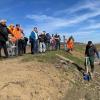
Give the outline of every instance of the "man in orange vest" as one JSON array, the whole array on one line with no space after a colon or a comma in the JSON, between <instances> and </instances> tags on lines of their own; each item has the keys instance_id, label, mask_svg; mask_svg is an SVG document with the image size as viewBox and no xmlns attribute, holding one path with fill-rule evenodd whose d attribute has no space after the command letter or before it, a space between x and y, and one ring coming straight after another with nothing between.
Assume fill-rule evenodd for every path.
<instances>
[{"instance_id":1,"label":"man in orange vest","mask_svg":"<svg viewBox=\"0 0 100 100\"><path fill-rule=\"evenodd\" d=\"M11 35L11 41L14 43L16 43L16 38L14 34L14 26L15 28L14 24L10 24L10 26L8 28Z\"/></svg>"},{"instance_id":2,"label":"man in orange vest","mask_svg":"<svg viewBox=\"0 0 100 100\"><path fill-rule=\"evenodd\" d=\"M72 36L68 39L67 44L67 52L69 52L73 50L74 46L74 40Z\"/></svg>"},{"instance_id":3,"label":"man in orange vest","mask_svg":"<svg viewBox=\"0 0 100 100\"><path fill-rule=\"evenodd\" d=\"M23 40L24 36L23 37L22 31L19 24L16 24L16 26L13 32L15 37L17 41L16 40L16 45L18 48L18 55L21 56L22 54L23 47L22 49L23 44Z\"/></svg>"}]
</instances>

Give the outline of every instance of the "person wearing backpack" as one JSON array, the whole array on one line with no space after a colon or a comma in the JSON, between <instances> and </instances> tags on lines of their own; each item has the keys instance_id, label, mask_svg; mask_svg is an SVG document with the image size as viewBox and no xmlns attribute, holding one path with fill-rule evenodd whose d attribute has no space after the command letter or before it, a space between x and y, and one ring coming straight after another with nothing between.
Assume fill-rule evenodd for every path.
<instances>
[{"instance_id":1,"label":"person wearing backpack","mask_svg":"<svg viewBox=\"0 0 100 100\"><path fill-rule=\"evenodd\" d=\"M87 43L85 53L86 60L85 65L86 67L89 63L91 67L91 76L93 76L94 70L94 66L95 54L96 54L99 60L99 57L100 59L99 54L96 47L95 46L92 42L93 41L88 41L88 45ZM87 70L87 69L86 68L86 70Z\"/></svg>"}]
</instances>

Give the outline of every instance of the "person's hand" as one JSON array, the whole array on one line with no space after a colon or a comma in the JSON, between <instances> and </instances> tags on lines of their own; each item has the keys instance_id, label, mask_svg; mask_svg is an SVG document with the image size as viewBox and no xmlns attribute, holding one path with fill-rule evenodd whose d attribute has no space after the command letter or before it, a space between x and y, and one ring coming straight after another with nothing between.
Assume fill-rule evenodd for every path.
<instances>
[{"instance_id":1,"label":"person's hand","mask_svg":"<svg viewBox=\"0 0 100 100\"><path fill-rule=\"evenodd\" d=\"M87 57L87 55L84 56Z\"/></svg>"},{"instance_id":2,"label":"person's hand","mask_svg":"<svg viewBox=\"0 0 100 100\"><path fill-rule=\"evenodd\" d=\"M9 41L6 41L6 45L9 45Z\"/></svg>"}]
</instances>

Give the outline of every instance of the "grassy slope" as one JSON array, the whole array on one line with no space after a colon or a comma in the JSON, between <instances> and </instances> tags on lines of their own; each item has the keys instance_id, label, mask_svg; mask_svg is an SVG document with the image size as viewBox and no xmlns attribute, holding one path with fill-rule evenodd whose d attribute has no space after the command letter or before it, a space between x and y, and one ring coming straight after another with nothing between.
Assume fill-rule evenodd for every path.
<instances>
[{"instance_id":1,"label":"grassy slope","mask_svg":"<svg viewBox=\"0 0 100 100\"><path fill-rule=\"evenodd\" d=\"M29 54L24 57L26 58L23 58L23 61L28 61L37 60L41 62L45 62L54 63L55 62L57 58L56 54L59 54L74 61L77 63L80 63L78 62L83 63L83 55L80 57L81 56L78 57L75 55L68 53L63 50L58 51L60 50L56 51L50 51L49 53L49 51L43 54L40 54L36 55L38 54L33 55ZM77 46L76 44L75 49L75 51L78 52L82 53L83 54L84 54L84 47L82 46Z\"/></svg>"},{"instance_id":2,"label":"grassy slope","mask_svg":"<svg viewBox=\"0 0 100 100\"><path fill-rule=\"evenodd\" d=\"M82 77L82 73L81 75L79 71L78 73L78 70L74 67L70 67L69 69L65 70L60 70L60 72L65 79L69 80L72 85L73 83L73 87L65 97L64 100L78 100L78 98L83 97L85 97L85 100L99 100L98 97L99 99L98 94L98 90L99 89L95 88L95 84L92 82L84 84ZM74 50L75 49L72 54L70 54L64 51L65 50L56 51L52 51L45 53L47 54L31 55L26 55L22 60L23 62L36 60L37 61L39 62L52 63L54 64L57 63L57 59L58 59L56 55L57 54L59 54L74 61L75 62L80 65L83 65L84 63L84 57L85 45L75 45L75 46ZM68 79L69 78L65 75L69 75L68 74L72 75L72 76L71 80L70 78ZM97 47L100 51L100 45L97 45Z\"/></svg>"}]
</instances>

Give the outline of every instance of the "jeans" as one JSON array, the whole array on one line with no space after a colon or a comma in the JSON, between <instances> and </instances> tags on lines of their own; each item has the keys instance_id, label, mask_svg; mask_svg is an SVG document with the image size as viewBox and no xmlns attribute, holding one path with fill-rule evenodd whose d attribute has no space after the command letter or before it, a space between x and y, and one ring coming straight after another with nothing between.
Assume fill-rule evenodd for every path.
<instances>
[{"instance_id":1,"label":"jeans","mask_svg":"<svg viewBox=\"0 0 100 100\"><path fill-rule=\"evenodd\" d=\"M46 46L44 42L40 42L40 50L39 50L41 53L46 51Z\"/></svg>"},{"instance_id":2,"label":"jeans","mask_svg":"<svg viewBox=\"0 0 100 100\"><path fill-rule=\"evenodd\" d=\"M38 53L38 40L33 40L32 38L31 43L31 52L32 54L37 53Z\"/></svg>"}]
</instances>

